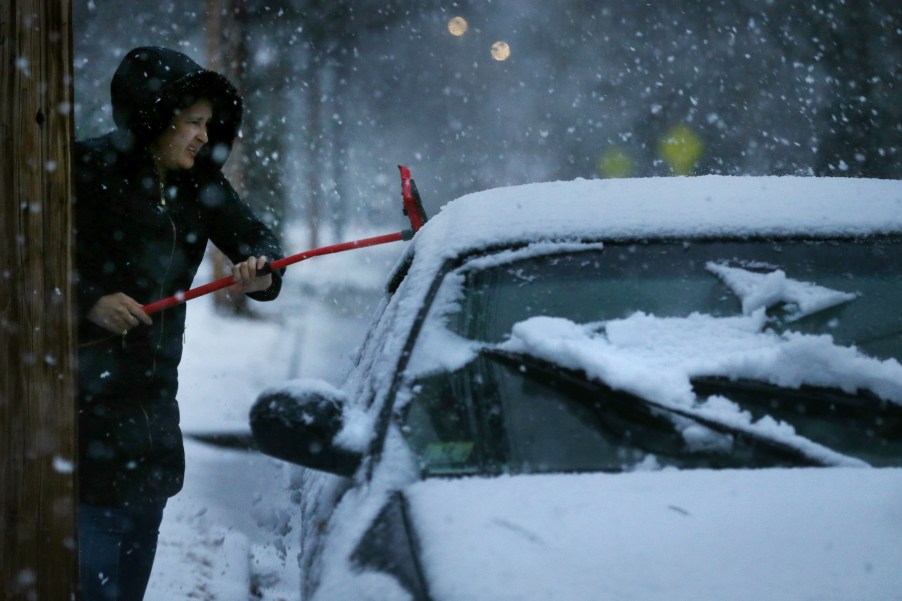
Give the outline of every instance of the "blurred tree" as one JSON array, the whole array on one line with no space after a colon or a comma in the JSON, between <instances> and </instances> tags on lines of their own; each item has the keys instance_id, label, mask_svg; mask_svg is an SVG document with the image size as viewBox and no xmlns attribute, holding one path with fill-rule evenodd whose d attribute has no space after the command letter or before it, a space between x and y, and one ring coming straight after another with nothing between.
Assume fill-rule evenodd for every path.
<instances>
[{"instance_id":1,"label":"blurred tree","mask_svg":"<svg viewBox=\"0 0 902 601\"><path fill-rule=\"evenodd\" d=\"M398 0L245 0L246 75L248 166L250 197L278 228L299 217L311 223L313 244L329 234L341 236L347 222L385 223L397 216L395 167L400 161L412 165L428 210L476 188L596 175L600 154L616 145L633 159L633 176L666 175L671 170L658 154L658 141L680 122L693 130L706 147L695 168L696 173L753 174L834 174L902 177L899 149L902 118L900 3L889 0L814 0L810 2L663 0L628 3L605 0L501 0L447 4L434 0L403 4ZM171 0L132 0L134 28L117 27L111 0L78 0L87 35L106 43L82 42L81 81L107 86L116 61L133 43L153 41L191 51L202 15ZM510 45L510 57L503 61L492 60L489 48L502 39ZM469 22L464 35L452 35L447 23L458 15ZM99 114L84 106L88 124Z\"/></svg>"},{"instance_id":2,"label":"blurred tree","mask_svg":"<svg viewBox=\"0 0 902 601\"><path fill-rule=\"evenodd\" d=\"M345 87L354 70L354 47L357 36L383 28L399 13L392 2L353 2L349 0L286 0L271 2L260 0L229 0L220 15L227 26L242 31L246 54L239 59L243 67L239 77L245 91L248 118L244 128L244 143L249 150L242 158L249 198L276 230L300 211L309 228L311 246L319 246L322 225L332 225L337 235L341 235L348 217L347 200L349 142L344 114L348 101ZM304 186L287 186L288 172L301 177ZM296 165L296 155L302 156L303 166Z\"/></svg>"},{"instance_id":3,"label":"blurred tree","mask_svg":"<svg viewBox=\"0 0 902 601\"><path fill-rule=\"evenodd\" d=\"M812 141L816 149L814 172L819 175L839 175L882 178L902 176L898 161L902 153L902 101L899 83L902 72L902 4L895 0L815 0L805 3L776 3L767 6L757 2L744 6L743 14L750 18L755 14L761 14L773 42L778 43L787 58L809 73L818 71L826 88L811 100L823 113Z\"/></svg>"},{"instance_id":4,"label":"blurred tree","mask_svg":"<svg viewBox=\"0 0 902 601\"><path fill-rule=\"evenodd\" d=\"M342 55L336 49L345 47L351 21L351 9L347 1L306 0L302 3L304 46L304 53L301 80L304 84L304 111L306 120L305 187L307 198L306 214L309 231L309 244L312 248L320 245L321 229L325 217L327 178L330 157L326 151L341 152L335 150L337 145L344 137L340 135L332 138L332 144L328 145L326 141L330 128L325 114L329 81L332 69L335 65L329 58Z\"/></svg>"},{"instance_id":5,"label":"blurred tree","mask_svg":"<svg viewBox=\"0 0 902 601\"><path fill-rule=\"evenodd\" d=\"M303 110L306 127L304 142L306 213L310 234L309 244L313 247L320 245L323 224L332 224L334 237L339 239L343 236L350 214L348 189L352 175L349 165L349 95L348 83L355 70L356 46L360 38L375 35L399 19L404 13L401 2L336 0L294 0L295 14L299 16L303 41L303 62L299 77L303 87Z\"/></svg>"},{"instance_id":6,"label":"blurred tree","mask_svg":"<svg viewBox=\"0 0 902 601\"><path fill-rule=\"evenodd\" d=\"M208 68L224 74L233 82L242 98L246 98L247 90L246 75L247 51L247 23L243 3L239 0L206 0L206 63ZM240 195L248 201L258 214L265 215L264 209L254 196L248 197L247 191L254 188L247 185L249 171L253 172L245 156L246 142L243 134L233 146L230 158L224 169L230 181ZM222 289L213 294L215 308L221 312L242 315L251 315L250 304L244 294ZM211 245L210 253L214 280L231 275L231 262L223 253Z\"/></svg>"}]
</instances>

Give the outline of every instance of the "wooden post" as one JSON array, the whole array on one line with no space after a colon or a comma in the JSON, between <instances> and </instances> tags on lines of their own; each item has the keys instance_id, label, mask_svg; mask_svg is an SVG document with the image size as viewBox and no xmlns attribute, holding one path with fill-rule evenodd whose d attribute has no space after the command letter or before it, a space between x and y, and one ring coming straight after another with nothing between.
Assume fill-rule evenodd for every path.
<instances>
[{"instance_id":1,"label":"wooden post","mask_svg":"<svg viewBox=\"0 0 902 601\"><path fill-rule=\"evenodd\" d=\"M75 335L73 329L73 223L70 146L73 135L72 96L73 67L70 0L8 0L0 3L0 234L0 598L7 600L74 600L77 589L76 502L75 476L76 438L74 396Z\"/></svg>"}]
</instances>

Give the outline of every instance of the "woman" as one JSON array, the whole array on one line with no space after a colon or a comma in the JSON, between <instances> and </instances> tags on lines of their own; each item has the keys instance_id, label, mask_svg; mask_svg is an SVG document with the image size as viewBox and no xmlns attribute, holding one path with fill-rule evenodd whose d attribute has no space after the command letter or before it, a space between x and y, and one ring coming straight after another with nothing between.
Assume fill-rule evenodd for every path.
<instances>
[{"instance_id":1,"label":"woman","mask_svg":"<svg viewBox=\"0 0 902 601\"><path fill-rule=\"evenodd\" d=\"M183 304L151 318L140 309L143 304L189 289L209 240L231 259L237 286L253 299L264 301L277 297L281 284L280 274L256 275L267 260L282 256L276 237L245 206L220 170L236 137L242 116L242 101L235 88L221 75L203 68L182 53L162 48L148 47L134 49L124 57L112 80L111 93L116 131L76 144L76 205L79 320L78 385L79 443L79 551L83 600L142 600L151 571L163 509L168 498L182 489L184 456L177 401L177 367L181 358L186 309Z\"/></svg>"}]
</instances>

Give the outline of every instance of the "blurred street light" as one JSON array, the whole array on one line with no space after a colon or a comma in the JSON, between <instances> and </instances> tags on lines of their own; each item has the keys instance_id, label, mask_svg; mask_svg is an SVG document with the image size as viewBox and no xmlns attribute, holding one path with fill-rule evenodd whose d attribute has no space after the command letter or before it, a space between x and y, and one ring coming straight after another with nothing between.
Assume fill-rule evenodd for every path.
<instances>
[{"instance_id":1,"label":"blurred street light","mask_svg":"<svg viewBox=\"0 0 902 601\"><path fill-rule=\"evenodd\" d=\"M510 56L511 52L510 45L506 42L502 41L498 41L493 44L491 48L491 54L494 60L499 61L504 61Z\"/></svg>"},{"instance_id":2,"label":"blurred street light","mask_svg":"<svg viewBox=\"0 0 902 601\"><path fill-rule=\"evenodd\" d=\"M468 22L462 17L458 16L451 19L448 23L448 31L454 36L458 37L462 36L467 32L468 28Z\"/></svg>"}]
</instances>

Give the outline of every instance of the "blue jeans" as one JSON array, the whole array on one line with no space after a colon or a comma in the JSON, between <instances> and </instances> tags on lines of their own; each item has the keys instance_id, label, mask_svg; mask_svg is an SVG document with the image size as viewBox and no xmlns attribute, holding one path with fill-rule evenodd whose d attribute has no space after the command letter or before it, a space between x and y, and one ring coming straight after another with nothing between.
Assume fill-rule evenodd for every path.
<instances>
[{"instance_id":1,"label":"blue jeans","mask_svg":"<svg viewBox=\"0 0 902 601\"><path fill-rule=\"evenodd\" d=\"M104 507L81 504L79 508L78 524L79 532L79 560L82 601L142 601L149 579L155 555L164 506L138 511L121 507Z\"/></svg>"}]
</instances>

